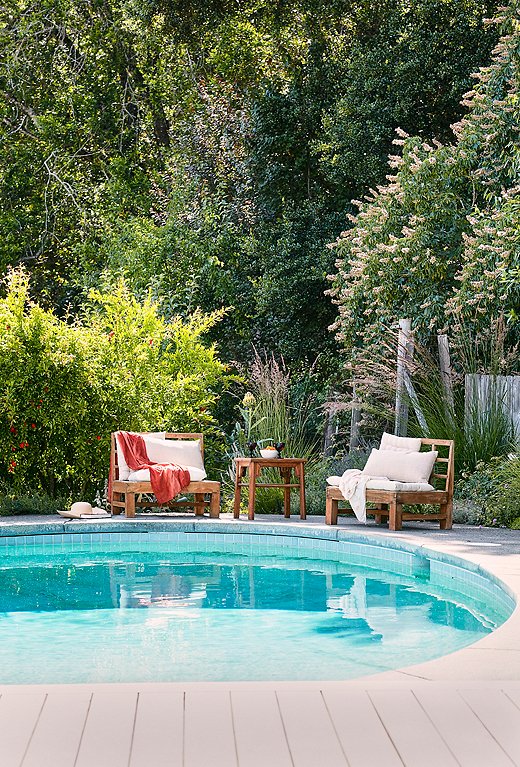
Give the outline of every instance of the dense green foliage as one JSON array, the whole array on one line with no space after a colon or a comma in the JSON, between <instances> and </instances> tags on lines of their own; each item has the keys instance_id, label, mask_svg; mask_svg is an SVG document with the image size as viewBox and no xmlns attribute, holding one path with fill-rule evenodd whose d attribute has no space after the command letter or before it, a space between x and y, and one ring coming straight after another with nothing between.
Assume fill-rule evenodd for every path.
<instances>
[{"instance_id":1,"label":"dense green foliage","mask_svg":"<svg viewBox=\"0 0 520 767\"><path fill-rule=\"evenodd\" d=\"M322 246L340 233L351 198L382 182L394 127L447 140L450 124L461 115L460 97L469 84L470 71L486 60L496 37L495 29L483 27L483 17L494 13L495 3L482 0L397 0L270 3L265 0L226 2L151 0L143 4L104 0L45 0L35 5L12 0L2 8L0 25L0 268L19 263L29 266L40 299L62 312L80 306L84 290L100 282L109 288L123 274L139 298L151 287L166 314L232 307L221 327L223 354L247 359L252 344L284 354L295 365L334 345L324 329L335 313L323 291L333 255Z\"/></svg>"},{"instance_id":2,"label":"dense green foliage","mask_svg":"<svg viewBox=\"0 0 520 767\"><path fill-rule=\"evenodd\" d=\"M448 327L451 337L464 336L477 348L489 331L503 325L502 349L511 349L520 337L517 311L520 304L520 199L518 194L520 175L520 29L517 0L512 1L502 20L504 34L494 51L492 64L479 70L476 87L464 98L469 114L455 126L455 142L445 145L402 134L396 143L403 145L403 153L390 159L397 171L388 184L362 203L353 227L336 242L337 270L331 291L340 308L336 325L338 337L354 354L356 349L376 348L398 316L410 316L420 337L427 339L430 331ZM507 372L512 360L507 354L496 360L492 372ZM474 371L485 369L490 358L473 354Z\"/></svg>"},{"instance_id":3,"label":"dense green foliage","mask_svg":"<svg viewBox=\"0 0 520 767\"><path fill-rule=\"evenodd\" d=\"M511 454L504 458L496 458L492 461L479 463L473 472L465 473L459 481L456 490L456 495L464 502L471 505L476 516L476 522L490 526L505 526L520 529L520 457L516 454Z\"/></svg>"},{"instance_id":4,"label":"dense green foliage","mask_svg":"<svg viewBox=\"0 0 520 767\"><path fill-rule=\"evenodd\" d=\"M189 321L166 323L150 300L138 304L121 283L112 295L93 291L81 320L72 323L58 319L55 314L30 301L27 275L15 271L10 277L6 297L0 301L0 325L3 331L0 346L0 398L2 414L0 433L0 482L14 493L26 495L30 490L48 497L93 498L96 491L102 491L107 475L111 432L120 428L143 431L152 430L202 431L207 434L218 433L212 413L216 397L226 383L226 372L213 347L205 345L202 337L219 317L194 314Z\"/></svg>"},{"instance_id":5,"label":"dense green foliage","mask_svg":"<svg viewBox=\"0 0 520 767\"><path fill-rule=\"evenodd\" d=\"M254 386L253 349L284 358L290 372L282 406L260 413L269 398L255 390L264 437L306 442L291 448L302 455L323 427L323 405L345 373L338 363L338 341L357 370L383 350L388 327L400 316L411 315L418 337L428 343L432 331L449 327L460 370L510 371L519 334L520 216L519 6L512 0L501 19L503 36L471 92L471 72L487 63L499 36L497 25L483 23L498 10L493 0L294 0L274 3L263 0L149 0L142 4L118 0L7 0L0 13L0 273L23 264L37 303L29 302L26 273L14 272L1 302L0 391L4 416L0 481L16 492L11 508L18 508L22 492L32 491L43 509L49 496L94 495L105 481L109 432L116 428L215 429L215 396L228 379L213 347L201 339L217 339L223 359L238 362ZM471 442L462 404L456 414L437 410L438 397L427 415L437 432L442 420L466 441L457 458L467 466L509 446L505 429L477 423ZM308 382L318 391L310 422L298 422ZM309 475L318 508L327 461L320 461ZM402 152L390 158L395 174L384 179L396 129ZM416 374L416 385L426 413L429 395ZM221 420L233 423L230 405L219 402ZM324 289L337 261L331 292L340 316ZM284 418L272 436L271 414Z\"/></svg>"}]
</instances>

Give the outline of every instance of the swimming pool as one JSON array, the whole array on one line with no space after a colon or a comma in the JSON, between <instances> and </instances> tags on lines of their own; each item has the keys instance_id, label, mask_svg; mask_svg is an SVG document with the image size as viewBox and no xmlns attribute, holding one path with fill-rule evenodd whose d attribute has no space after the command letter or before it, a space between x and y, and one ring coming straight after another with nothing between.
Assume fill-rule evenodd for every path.
<instances>
[{"instance_id":1,"label":"swimming pool","mask_svg":"<svg viewBox=\"0 0 520 767\"><path fill-rule=\"evenodd\" d=\"M125 532L77 532L0 538L0 684L40 683L350 679L429 660L476 642L507 619L515 606L512 598L497 580L462 561L430 554L385 539L385 545L313 535L200 532L194 530L155 531L151 528Z\"/></svg>"}]
</instances>

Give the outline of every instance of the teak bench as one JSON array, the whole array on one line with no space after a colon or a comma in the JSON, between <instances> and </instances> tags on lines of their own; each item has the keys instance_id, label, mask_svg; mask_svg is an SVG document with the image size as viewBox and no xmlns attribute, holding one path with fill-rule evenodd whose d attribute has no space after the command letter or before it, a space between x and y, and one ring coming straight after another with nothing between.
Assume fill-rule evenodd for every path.
<instances>
[{"instance_id":1,"label":"teak bench","mask_svg":"<svg viewBox=\"0 0 520 767\"><path fill-rule=\"evenodd\" d=\"M119 479L117 451L115 433L111 434L111 450L110 467L112 479L112 492L109 501L113 514L119 514L124 510L126 517L135 517L136 508L152 508L160 505L155 498L143 500L143 496L154 496L150 481L131 481ZM202 481L192 481L181 493L194 495L194 500L173 501L162 505L172 509L190 507L194 509L196 516L202 516L206 506L209 506L209 517L214 518L219 518L220 512L220 483L216 481L200 480ZM184 440L200 440L201 452L204 458L203 435L199 433L167 433L164 439ZM209 500L205 500L205 495L209 495Z\"/></svg>"},{"instance_id":2,"label":"teak bench","mask_svg":"<svg viewBox=\"0 0 520 767\"><path fill-rule=\"evenodd\" d=\"M431 450L440 450L429 481L434 487L443 486L433 491L398 491L366 489L366 501L374 504L375 508L367 509L367 514L374 515L377 524L381 524L383 517L388 517L389 530L394 531L402 530L402 520L439 521L440 529L452 529L452 521L454 473L454 440L436 440L423 438L421 444ZM326 493L326 524L337 525L339 502L345 500L338 487L328 486ZM425 505L440 506L438 513L403 513L403 505ZM445 471L440 470L445 466Z\"/></svg>"}]
</instances>

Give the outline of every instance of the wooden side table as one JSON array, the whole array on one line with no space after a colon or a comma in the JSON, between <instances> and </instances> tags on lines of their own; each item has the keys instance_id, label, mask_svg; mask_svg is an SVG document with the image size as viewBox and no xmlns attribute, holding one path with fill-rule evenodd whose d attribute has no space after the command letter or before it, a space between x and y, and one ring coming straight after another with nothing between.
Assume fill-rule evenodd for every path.
<instances>
[{"instance_id":1,"label":"wooden side table","mask_svg":"<svg viewBox=\"0 0 520 767\"><path fill-rule=\"evenodd\" d=\"M306 519L305 490L305 464L307 459L295 458L275 458L271 459L239 457L235 459L235 468L236 472L235 481L234 512L234 519L239 518L241 497L241 488L248 487L248 519L254 520L256 488L269 487L283 488L284 494L284 514L286 518L290 517L290 495L292 489L298 489L300 500L300 519ZM263 483L257 481L264 468L274 468L280 470L281 483ZM247 482L244 478L248 473Z\"/></svg>"}]
</instances>

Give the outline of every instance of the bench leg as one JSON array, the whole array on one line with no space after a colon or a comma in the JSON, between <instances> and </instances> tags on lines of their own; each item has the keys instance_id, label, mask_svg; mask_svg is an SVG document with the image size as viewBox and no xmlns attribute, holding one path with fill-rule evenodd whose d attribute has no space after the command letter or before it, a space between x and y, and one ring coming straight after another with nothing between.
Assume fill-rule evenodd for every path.
<instances>
[{"instance_id":1,"label":"bench leg","mask_svg":"<svg viewBox=\"0 0 520 767\"><path fill-rule=\"evenodd\" d=\"M220 488L210 493L210 518L219 518L220 514Z\"/></svg>"},{"instance_id":2,"label":"bench leg","mask_svg":"<svg viewBox=\"0 0 520 767\"><path fill-rule=\"evenodd\" d=\"M135 508L136 510L135 501L135 493L127 492L125 494L125 515L127 518L131 518L135 517Z\"/></svg>"},{"instance_id":3,"label":"bench leg","mask_svg":"<svg viewBox=\"0 0 520 767\"><path fill-rule=\"evenodd\" d=\"M402 510L403 506L401 503L397 503L396 498L390 502L389 507L389 530L394 531L398 531L402 529Z\"/></svg>"},{"instance_id":4,"label":"bench leg","mask_svg":"<svg viewBox=\"0 0 520 767\"><path fill-rule=\"evenodd\" d=\"M374 518L375 516L375 523L379 525L381 525L383 520L382 515L377 513L378 511L382 510L382 506L381 504L377 504L374 510L375 513Z\"/></svg>"},{"instance_id":5,"label":"bench leg","mask_svg":"<svg viewBox=\"0 0 520 767\"><path fill-rule=\"evenodd\" d=\"M327 494L326 499L326 524L331 525L337 525L338 511L339 501L330 497Z\"/></svg>"},{"instance_id":6,"label":"bench leg","mask_svg":"<svg viewBox=\"0 0 520 767\"><path fill-rule=\"evenodd\" d=\"M200 493L194 493L194 510L196 516L204 516L204 494Z\"/></svg>"},{"instance_id":7,"label":"bench leg","mask_svg":"<svg viewBox=\"0 0 520 767\"><path fill-rule=\"evenodd\" d=\"M446 515L445 519L440 519L440 529L444 530L448 530L452 529L452 509L453 505L450 501L450 503L440 505L440 513Z\"/></svg>"},{"instance_id":8,"label":"bench leg","mask_svg":"<svg viewBox=\"0 0 520 767\"><path fill-rule=\"evenodd\" d=\"M120 493L113 492L112 495L112 500L110 503L111 510L111 514L114 515L118 515L122 513L122 507L114 504L112 501L118 501L122 501L122 494Z\"/></svg>"}]
</instances>

